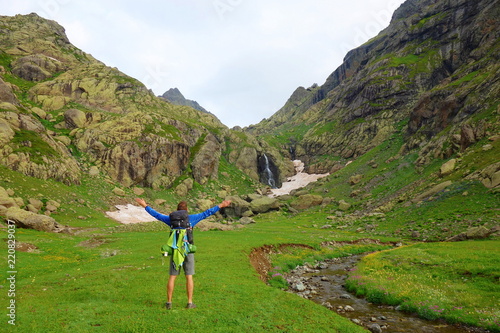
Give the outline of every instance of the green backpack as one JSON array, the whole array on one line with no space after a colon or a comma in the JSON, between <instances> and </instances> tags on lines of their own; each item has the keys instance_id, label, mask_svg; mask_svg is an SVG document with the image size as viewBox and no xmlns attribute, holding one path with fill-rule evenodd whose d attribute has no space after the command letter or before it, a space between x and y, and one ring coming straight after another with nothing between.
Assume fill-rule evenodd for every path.
<instances>
[{"instance_id":1,"label":"green backpack","mask_svg":"<svg viewBox=\"0 0 500 333\"><path fill-rule=\"evenodd\" d=\"M161 252L163 256L165 256L172 255L173 253L173 248L171 246L164 244L161 248Z\"/></svg>"},{"instance_id":2,"label":"green backpack","mask_svg":"<svg viewBox=\"0 0 500 333\"><path fill-rule=\"evenodd\" d=\"M164 244L161 248L161 252L163 256L173 255L173 249L171 246ZM188 244L188 253L195 253L197 249L195 244Z\"/></svg>"}]
</instances>

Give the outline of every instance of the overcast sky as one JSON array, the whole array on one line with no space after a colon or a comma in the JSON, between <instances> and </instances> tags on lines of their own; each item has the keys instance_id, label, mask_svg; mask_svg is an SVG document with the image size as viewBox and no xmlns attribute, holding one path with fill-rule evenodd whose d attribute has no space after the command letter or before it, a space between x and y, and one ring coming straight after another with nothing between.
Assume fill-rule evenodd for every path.
<instances>
[{"instance_id":1,"label":"overcast sky","mask_svg":"<svg viewBox=\"0 0 500 333\"><path fill-rule=\"evenodd\" d=\"M34 12L43 17L54 20L63 26L72 44L105 63L139 80L158 95L176 86L186 98L194 100L214 114L228 127L254 125L279 110L298 86L308 87L315 83L323 84L328 76L341 64L346 52L362 44L387 26L393 13L404 1L399 0L145 0L0 0L0 15L28 14Z\"/></svg>"}]
</instances>

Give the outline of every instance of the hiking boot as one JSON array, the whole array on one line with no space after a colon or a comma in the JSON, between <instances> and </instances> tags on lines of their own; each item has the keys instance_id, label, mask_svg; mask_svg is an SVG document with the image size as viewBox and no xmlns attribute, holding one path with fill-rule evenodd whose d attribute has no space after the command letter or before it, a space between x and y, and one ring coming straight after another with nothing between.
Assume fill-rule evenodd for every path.
<instances>
[{"instance_id":1,"label":"hiking boot","mask_svg":"<svg viewBox=\"0 0 500 333\"><path fill-rule=\"evenodd\" d=\"M197 307L194 303L188 303L186 307L186 309L193 309Z\"/></svg>"},{"instance_id":2,"label":"hiking boot","mask_svg":"<svg viewBox=\"0 0 500 333\"><path fill-rule=\"evenodd\" d=\"M165 306L167 310L173 309L172 308L172 303L171 302L167 302L166 304L165 302Z\"/></svg>"}]
</instances>

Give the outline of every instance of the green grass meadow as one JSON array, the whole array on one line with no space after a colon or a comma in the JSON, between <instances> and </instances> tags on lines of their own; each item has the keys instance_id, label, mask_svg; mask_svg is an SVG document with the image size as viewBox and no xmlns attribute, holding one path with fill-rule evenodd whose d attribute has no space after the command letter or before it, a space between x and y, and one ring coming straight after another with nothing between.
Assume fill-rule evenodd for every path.
<instances>
[{"instance_id":1,"label":"green grass meadow","mask_svg":"<svg viewBox=\"0 0 500 333\"><path fill-rule=\"evenodd\" d=\"M453 322L460 322L492 328L498 321L498 304L499 241L486 241L451 243L421 243L390 250L390 246L382 244L353 244L328 248L319 246L324 241L350 241L363 238L354 234L311 227L311 221L321 218L319 212L295 216L278 212L260 216L255 224L231 231L196 231L195 238L197 245L194 301L199 308L186 310L185 278L182 274L177 280L172 311L165 310L168 261L163 261L158 248L167 240L168 228L159 222L122 227L118 226L88 230L76 235L52 234L23 229L16 229L16 241L37 245L38 249L32 252L16 251L16 326L9 325L5 316L3 326L14 332L144 332L148 331L239 332L361 332L365 330L322 306L264 283L250 262L250 251L264 245L299 244L308 245L270 256L276 272L289 270L302 263L357 253L381 251L364 258L356 274L371 282L369 288L358 288L358 293L381 302L405 305L405 309L432 318L443 317ZM391 290L391 297L376 299L381 290ZM2 297L2 307L7 315L8 298ZM0 291L7 295L7 283ZM425 312L429 306L439 306ZM441 313L432 310L447 309ZM4 256L3 266L8 267Z\"/></svg>"},{"instance_id":2,"label":"green grass meadow","mask_svg":"<svg viewBox=\"0 0 500 333\"><path fill-rule=\"evenodd\" d=\"M196 256L195 293L194 301L198 305L198 309L186 310L185 278L181 275L177 280L173 309L168 311L163 307L166 300L167 260L163 266L159 248L166 240L168 228L163 227L160 222L138 227L141 231L119 231L123 228L104 228L97 233L86 232L76 236L45 233L22 229L16 230L16 241L37 245L39 253L16 251L16 325L8 327L11 332L83 332L94 331L111 332L180 331L203 332L228 332L265 331L286 332L290 331L305 332L316 330L335 332L362 332L363 329L319 305L265 284L250 263L249 256L252 249L267 244L276 244L293 241L311 245L316 244L320 232L310 230L306 232L282 219L273 223L271 219L243 229L224 232L218 231L198 232L194 235L199 250ZM6 309L8 300L3 297L2 308ZM6 315L2 327L6 326L9 319ZM93 248L82 244L101 244Z\"/></svg>"},{"instance_id":3,"label":"green grass meadow","mask_svg":"<svg viewBox=\"0 0 500 333\"><path fill-rule=\"evenodd\" d=\"M418 242L423 240L440 241L474 226L494 227L498 220L498 191L487 191L479 182L456 179L448 189L418 204L404 205L396 202L394 208L382 215L348 216L356 210L379 206L377 196L405 197L400 179L408 176L417 185L419 176L435 183L445 181L434 176L440 164L434 164L417 175L411 167L415 156L387 163L384 149L354 162L331 177L306 187L309 193L327 193L331 198L345 199L354 205L345 218L336 216L339 207L335 201L294 214L284 207L281 211L254 216L257 223L230 231L194 231L197 246L194 302L199 308L186 310L185 276L178 277L172 311L165 310L168 265L160 255L160 247L167 241L168 227L160 222L122 225L106 217L103 212L114 209L113 205L133 202L133 189L125 189L126 197L111 196L114 186L101 179L83 179L81 186L69 186L50 180L38 180L0 167L0 186L12 189L17 197L59 201L61 208L51 215L61 224L77 228L75 234L57 234L17 228L15 235L16 242L34 244L38 248L30 252L16 251L15 297L10 296L8 249L7 225L0 224L3 242L0 308L4 309L2 328L14 332L158 332L171 330L182 332L367 332L363 328L320 305L283 291L287 281L271 278L273 274L286 272L303 263L352 254L375 252L365 258L351 277L348 287L371 302L399 305L401 309L431 319L442 318L450 322L482 327L500 333L499 319L500 243L498 239L452 243L440 242ZM262 281L250 261L252 251L263 246L275 247L269 285ZM167 204L156 209L167 212L179 199L170 190L154 191L147 188L144 195L150 203L159 198L167 198ZM196 198L217 198L218 183L210 183L204 187L194 186L188 206L196 208ZM238 175L226 166L234 191L245 193L248 185L237 183ZM384 166L382 176L370 167L362 168L372 159ZM353 187L348 184L349 177L356 173L364 173L363 181ZM15 299L15 325L9 325L8 306ZM376 195L353 198L349 194L354 190ZM367 238L379 240L381 244L349 242ZM383 242L402 242L405 246L393 249ZM306 245L281 250L280 244ZM322 242L338 242L339 246L321 247ZM423 239L415 239L410 235L414 231L421 233Z\"/></svg>"},{"instance_id":4,"label":"green grass meadow","mask_svg":"<svg viewBox=\"0 0 500 333\"><path fill-rule=\"evenodd\" d=\"M500 247L498 241L483 240L460 242L420 243L392 250L383 251L365 256L347 280L347 288L374 303L400 305L401 309L413 313L417 313L420 317L432 320L442 318L451 323L460 323L487 328L493 332L500 332Z\"/></svg>"}]
</instances>

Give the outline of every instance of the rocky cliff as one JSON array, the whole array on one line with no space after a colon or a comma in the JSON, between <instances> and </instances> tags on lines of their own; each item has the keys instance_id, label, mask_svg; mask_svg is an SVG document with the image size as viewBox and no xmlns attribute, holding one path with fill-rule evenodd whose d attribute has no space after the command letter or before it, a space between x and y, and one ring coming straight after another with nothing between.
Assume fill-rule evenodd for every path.
<instances>
[{"instance_id":1,"label":"rocky cliff","mask_svg":"<svg viewBox=\"0 0 500 333\"><path fill-rule=\"evenodd\" d=\"M356 158L385 142L391 141L399 147L398 156L417 154L416 165L427 165L436 158L447 158L486 138L495 138L498 131L498 102L499 6L495 0L466 1L408 0L394 14L390 25L371 40L348 53L342 65L333 72L321 86L315 84L308 88L298 87L281 109L268 119L245 129L229 129L210 113L198 111L189 106L173 104L152 94L142 83L104 64L71 44L61 26L34 14L0 18L0 163L13 170L42 179L54 179L70 184L80 184L82 176L101 177L128 187L135 185L158 188L170 187L183 175L201 184L219 177L221 161L243 175L258 182L265 167L258 162L267 158L275 171L278 183L294 173L290 159L302 159L308 172L321 173L337 171L350 159Z\"/></svg>"},{"instance_id":2,"label":"rocky cliff","mask_svg":"<svg viewBox=\"0 0 500 333\"><path fill-rule=\"evenodd\" d=\"M213 114L196 110L190 105L179 105L155 96L140 82L113 68L107 66L71 44L61 26L55 22L44 19L35 14L0 18L0 164L29 176L45 179L53 179L70 184L80 184L82 176L103 177L127 187L134 185L159 188L171 186L178 177L186 176L202 184L219 176L220 159L228 159L255 181L260 180L257 171L257 157L264 149L256 140L228 129ZM253 156L255 161L248 160Z\"/></svg>"},{"instance_id":3,"label":"rocky cliff","mask_svg":"<svg viewBox=\"0 0 500 333\"><path fill-rule=\"evenodd\" d=\"M284 106L276 114L256 125L248 127L246 131L272 141L283 153L304 160L310 171L321 172L335 170L341 161L358 157L396 135L403 140L400 154L417 151L419 155L417 164L426 165L436 158L446 158L465 149L473 143L498 132L499 60L500 49L499 28L500 7L496 0L459 1L430 0L408 0L394 13L390 25L369 41L347 54L342 65L331 74L323 85L297 89Z\"/></svg>"}]
</instances>

